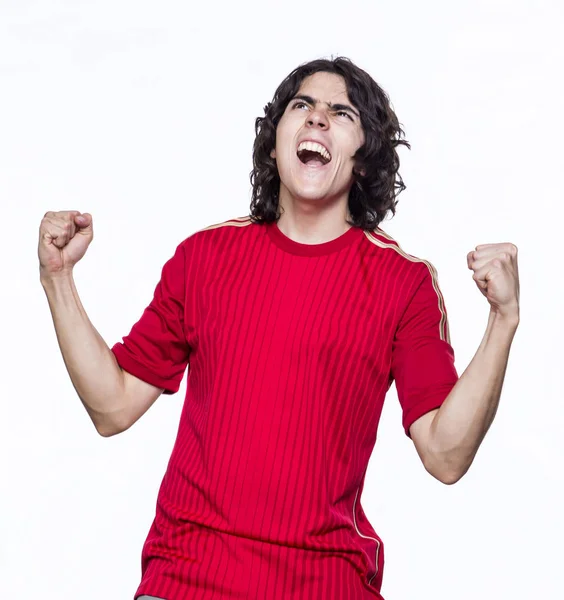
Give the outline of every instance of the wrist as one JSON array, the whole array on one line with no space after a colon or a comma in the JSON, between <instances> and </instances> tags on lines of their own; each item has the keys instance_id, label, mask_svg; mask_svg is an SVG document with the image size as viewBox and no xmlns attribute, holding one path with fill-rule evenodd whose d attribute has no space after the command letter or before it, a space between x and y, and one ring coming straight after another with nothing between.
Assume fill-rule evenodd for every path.
<instances>
[{"instance_id":1,"label":"wrist","mask_svg":"<svg viewBox=\"0 0 564 600\"><path fill-rule=\"evenodd\" d=\"M515 306L514 308L508 309L502 312L498 310L490 309L490 319L497 324L510 328L514 328L516 329L520 321L519 308Z\"/></svg>"},{"instance_id":2,"label":"wrist","mask_svg":"<svg viewBox=\"0 0 564 600\"><path fill-rule=\"evenodd\" d=\"M492 336L499 341L503 341L504 340L511 343L519 324L519 314L510 312L505 313L501 313L497 311L491 310L488 321L485 339L492 339Z\"/></svg>"},{"instance_id":3,"label":"wrist","mask_svg":"<svg viewBox=\"0 0 564 600\"><path fill-rule=\"evenodd\" d=\"M50 287L61 284L65 284L73 280L73 274L72 270L66 270L53 273L54 272L44 272L40 266L40 281L43 287Z\"/></svg>"}]
</instances>

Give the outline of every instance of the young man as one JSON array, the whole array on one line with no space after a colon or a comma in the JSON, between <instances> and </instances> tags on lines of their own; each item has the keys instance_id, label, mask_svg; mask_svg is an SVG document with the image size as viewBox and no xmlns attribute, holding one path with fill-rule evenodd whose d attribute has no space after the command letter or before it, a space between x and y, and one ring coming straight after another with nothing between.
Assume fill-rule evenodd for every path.
<instances>
[{"instance_id":1,"label":"young man","mask_svg":"<svg viewBox=\"0 0 564 600\"><path fill-rule=\"evenodd\" d=\"M519 322L517 250L513 244L487 244L468 254L468 267L491 307L486 333L472 361L459 379L455 369L445 306L433 265L406 252L377 225L395 208L397 192L403 189L396 150L403 133L384 93L368 75L345 58L303 64L284 80L257 124L253 158L251 216L229 220L193 234L178 245L173 257L165 264L152 301L126 337L109 350L70 299L64 312L56 295L77 298L68 274L92 238L91 215L48 213L44 220L42 277L59 330L64 328L63 315L75 310L74 341L60 333L60 342L74 384L101 435L113 435L129 428L161 394L176 393L189 364L186 396L176 443L158 495L156 515L142 552L142 579L135 598L351 599L380 598L384 560L383 544L367 519L360 501L385 395L394 380L403 412L403 424L428 472L446 484L454 483L467 471L496 412L513 335Z\"/></svg>"}]
</instances>

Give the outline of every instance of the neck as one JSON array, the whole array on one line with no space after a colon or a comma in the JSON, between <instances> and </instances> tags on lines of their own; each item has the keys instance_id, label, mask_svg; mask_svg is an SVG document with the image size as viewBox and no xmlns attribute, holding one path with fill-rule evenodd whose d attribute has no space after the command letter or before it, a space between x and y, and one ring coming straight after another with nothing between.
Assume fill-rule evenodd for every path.
<instances>
[{"instance_id":1,"label":"neck","mask_svg":"<svg viewBox=\"0 0 564 600\"><path fill-rule=\"evenodd\" d=\"M350 217L348 209L348 198L337 203L323 206L318 205L314 202L308 203L291 198L281 196L280 201L281 215L277 223L281 232L294 241L306 244L321 244L335 239L343 234L351 227L347 221Z\"/></svg>"}]
</instances>

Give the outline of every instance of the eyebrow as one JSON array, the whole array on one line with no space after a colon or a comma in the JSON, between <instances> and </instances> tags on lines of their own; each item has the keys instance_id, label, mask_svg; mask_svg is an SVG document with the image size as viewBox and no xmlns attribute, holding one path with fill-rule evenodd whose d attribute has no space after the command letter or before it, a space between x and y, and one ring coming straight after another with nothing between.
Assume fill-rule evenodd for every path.
<instances>
[{"instance_id":1,"label":"eyebrow","mask_svg":"<svg viewBox=\"0 0 564 600\"><path fill-rule=\"evenodd\" d=\"M360 115L350 106L345 104L338 104L326 103L330 108L336 111L344 110L350 112L360 119ZM307 103L315 106L317 104L321 102L317 99L314 99L313 97L305 95L297 95L291 100L302 100Z\"/></svg>"}]
</instances>

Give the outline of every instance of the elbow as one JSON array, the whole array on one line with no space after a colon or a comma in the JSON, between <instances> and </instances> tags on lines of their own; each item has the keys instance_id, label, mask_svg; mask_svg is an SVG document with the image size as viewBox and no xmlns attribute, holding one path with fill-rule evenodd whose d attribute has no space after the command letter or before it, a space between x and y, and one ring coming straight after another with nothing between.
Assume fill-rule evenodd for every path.
<instances>
[{"instance_id":1,"label":"elbow","mask_svg":"<svg viewBox=\"0 0 564 600\"><path fill-rule=\"evenodd\" d=\"M110 418L106 416L107 417L96 419L97 420L92 419L97 432L101 437L108 438L112 437L121 433L127 430L131 425Z\"/></svg>"},{"instance_id":2,"label":"elbow","mask_svg":"<svg viewBox=\"0 0 564 600\"><path fill-rule=\"evenodd\" d=\"M102 437L107 438L117 435L123 431L122 429L115 428L111 428L107 426L100 426L95 424L96 430L98 434Z\"/></svg>"},{"instance_id":3,"label":"elbow","mask_svg":"<svg viewBox=\"0 0 564 600\"><path fill-rule=\"evenodd\" d=\"M446 485L453 485L462 479L468 470L470 465L466 463L445 459L440 460L433 460L427 461L424 465L426 470L436 479L440 482Z\"/></svg>"},{"instance_id":4,"label":"elbow","mask_svg":"<svg viewBox=\"0 0 564 600\"><path fill-rule=\"evenodd\" d=\"M430 472L437 480L446 485L452 485L456 483L463 477L464 473L460 473L455 471L446 471L442 472Z\"/></svg>"},{"instance_id":5,"label":"elbow","mask_svg":"<svg viewBox=\"0 0 564 600\"><path fill-rule=\"evenodd\" d=\"M96 428L98 433L101 437L107 438L112 437L122 432L117 430L112 430L101 428Z\"/></svg>"}]
</instances>

